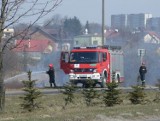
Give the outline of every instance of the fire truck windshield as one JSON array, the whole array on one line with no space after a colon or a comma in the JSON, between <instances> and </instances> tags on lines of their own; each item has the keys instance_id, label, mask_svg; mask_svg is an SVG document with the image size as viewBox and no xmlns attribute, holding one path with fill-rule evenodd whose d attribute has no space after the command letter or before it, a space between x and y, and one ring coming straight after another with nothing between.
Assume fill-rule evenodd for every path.
<instances>
[{"instance_id":1,"label":"fire truck windshield","mask_svg":"<svg viewBox=\"0 0 160 121\"><path fill-rule=\"evenodd\" d=\"M70 63L94 63L98 62L98 52L72 52L70 55Z\"/></svg>"}]
</instances>

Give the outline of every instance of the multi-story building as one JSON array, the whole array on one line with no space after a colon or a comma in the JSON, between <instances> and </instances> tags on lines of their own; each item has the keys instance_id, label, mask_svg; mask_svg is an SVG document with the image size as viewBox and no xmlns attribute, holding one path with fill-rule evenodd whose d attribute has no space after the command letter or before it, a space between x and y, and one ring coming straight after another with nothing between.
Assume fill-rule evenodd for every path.
<instances>
[{"instance_id":1,"label":"multi-story building","mask_svg":"<svg viewBox=\"0 0 160 121\"><path fill-rule=\"evenodd\" d=\"M118 14L120 15L111 15L111 27L114 29L122 29L126 27L127 25L127 15L123 14Z\"/></svg>"},{"instance_id":2,"label":"multi-story building","mask_svg":"<svg viewBox=\"0 0 160 121\"><path fill-rule=\"evenodd\" d=\"M147 20L147 29L150 30L156 31L160 32L160 17L154 17L156 18L151 18Z\"/></svg>"},{"instance_id":3,"label":"multi-story building","mask_svg":"<svg viewBox=\"0 0 160 121\"><path fill-rule=\"evenodd\" d=\"M114 28L118 28L118 29L127 27L127 28L131 29L135 29L139 28L137 29L142 28L140 29L146 28L147 20L151 18L152 18L152 14L149 14L142 13L138 14L131 14L125 15L127 14L112 15L111 18L111 27Z\"/></svg>"},{"instance_id":4,"label":"multi-story building","mask_svg":"<svg viewBox=\"0 0 160 121\"><path fill-rule=\"evenodd\" d=\"M148 19L152 18L152 14L147 14L142 13L138 14L131 14L127 15L127 27L131 29L136 29L139 28L137 29L142 28L140 29L146 28L146 24Z\"/></svg>"}]
</instances>

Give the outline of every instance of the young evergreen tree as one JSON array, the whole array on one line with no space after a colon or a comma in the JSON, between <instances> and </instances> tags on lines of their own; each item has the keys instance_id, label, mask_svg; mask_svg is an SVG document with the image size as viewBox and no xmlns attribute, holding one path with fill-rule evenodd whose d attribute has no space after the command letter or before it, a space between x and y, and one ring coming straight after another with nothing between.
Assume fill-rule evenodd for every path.
<instances>
[{"instance_id":1,"label":"young evergreen tree","mask_svg":"<svg viewBox=\"0 0 160 121\"><path fill-rule=\"evenodd\" d=\"M90 30L89 23L87 20L85 27L85 29L89 30L88 31L88 34L90 34Z\"/></svg>"},{"instance_id":2,"label":"young evergreen tree","mask_svg":"<svg viewBox=\"0 0 160 121\"><path fill-rule=\"evenodd\" d=\"M80 21L77 17L74 16L73 18L66 18L64 21L64 27L63 25L64 31L68 34L66 35L70 38L71 36L71 38L75 36L80 35L82 31L82 25Z\"/></svg>"},{"instance_id":3,"label":"young evergreen tree","mask_svg":"<svg viewBox=\"0 0 160 121\"><path fill-rule=\"evenodd\" d=\"M65 100L65 104L64 108L70 103L74 103L74 97L75 99L74 94L74 93L76 90L76 86L71 83L66 83L68 84L64 85L64 91L60 91L65 95L64 100Z\"/></svg>"},{"instance_id":4,"label":"young evergreen tree","mask_svg":"<svg viewBox=\"0 0 160 121\"><path fill-rule=\"evenodd\" d=\"M103 96L103 100L106 106L114 106L116 104L120 104L122 102L122 98L121 100L119 95L121 94L120 90L116 89L118 86L118 84L114 82L110 83L108 83L107 86L108 89L106 89Z\"/></svg>"},{"instance_id":5,"label":"young evergreen tree","mask_svg":"<svg viewBox=\"0 0 160 121\"><path fill-rule=\"evenodd\" d=\"M89 80L86 82L87 88L84 88L82 92L83 95L87 106L91 106L92 102L92 100L98 97L99 96L97 92L93 87L94 83L92 80Z\"/></svg>"},{"instance_id":6,"label":"young evergreen tree","mask_svg":"<svg viewBox=\"0 0 160 121\"><path fill-rule=\"evenodd\" d=\"M37 108L40 108L40 102L37 101L38 98L42 96L40 91L36 88L35 87L35 81L37 80L31 80L31 73L33 72L29 71L28 72L28 79L30 80L23 81L23 85L24 85L23 91L24 91L26 92L23 97L19 97L23 100L23 103L21 105L22 108L30 112L31 112Z\"/></svg>"},{"instance_id":7,"label":"young evergreen tree","mask_svg":"<svg viewBox=\"0 0 160 121\"><path fill-rule=\"evenodd\" d=\"M133 91L129 93L129 100L130 100L132 104L140 104L144 103L146 95L144 91L144 87L140 86L132 86L133 90Z\"/></svg>"}]
</instances>

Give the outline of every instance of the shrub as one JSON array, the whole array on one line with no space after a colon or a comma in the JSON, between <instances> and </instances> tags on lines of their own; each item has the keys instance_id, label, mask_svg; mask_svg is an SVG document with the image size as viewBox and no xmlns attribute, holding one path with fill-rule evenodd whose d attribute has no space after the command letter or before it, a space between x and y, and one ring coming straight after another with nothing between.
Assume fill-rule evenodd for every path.
<instances>
[{"instance_id":1,"label":"shrub","mask_svg":"<svg viewBox=\"0 0 160 121\"><path fill-rule=\"evenodd\" d=\"M98 97L99 96L96 90L94 90L93 86L94 82L92 80L88 80L87 79L86 84L88 88L84 88L82 92L83 95L87 106L89 106L93 103L92 102L93 99Z\"/></svg>"},{"instance_id":2,"label":"shrub","mask_svg":"<svg viewBox=\"0 0 160 121\"><path fill-rule=\"evenodd\" d=\"M144 91L144 87L140 86L132 86L133 91L131 92L129 92L129 100L130 100L132 104L140 104L144 103L146 95Z\"/></svg>"},{"instance_id":3,"label":"shrub","mask_svg":"<svg viewBox=\"0 0 160 121\"><path fill-rule=\"evenodd\" d=\"M105 90L103 96L103 100L106 106L114 106L116 104L120 104L122 101L120 98L119 94L121 94L120 90L116 89L118 86L118 84L114 82L110 83L108 83L107 86L108 89Z\"/></svg>"},{"instance_id":4,"label":"shrub","mask_svg":"<svg viewBox=\"0 0 160 121\"><path fill-rule=\"evenodd\" d=\"M21 105L22 108L30 112L37 108L40 108L40 102L35 101L40 97L42 96L40 91L36 88L34 87L35 83L36 80L31 80L31 73L33 72L29 71L28 72L28 79L30 80L23 81L23 85L24 85L23 91L24 91L26 92L23 97L19 97L22 99L23 99L23 103Z\"/></svg>"},{"instance_id":5,"label":"shrub","mask_svg":"<svg viewBox=\"0 0 160 121\"><path fill-rule=\"evenodd\" d=\"M73 98L74 100L74 93L76 90L76 86L75 85L71 83L66 83L68 84L64 85L64 91L60 91L66 96L64 97L65 103L65 107L70 103L74 103Z\"/></svg>"}]
</instances>

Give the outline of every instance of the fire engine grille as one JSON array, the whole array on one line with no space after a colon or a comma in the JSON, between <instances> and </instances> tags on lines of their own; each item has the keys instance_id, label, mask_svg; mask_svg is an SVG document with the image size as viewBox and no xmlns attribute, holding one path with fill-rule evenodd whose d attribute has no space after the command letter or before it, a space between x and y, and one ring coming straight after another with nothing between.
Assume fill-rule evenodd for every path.
<instances>
[{"instance_id":1,"label":"fire engine grille","mask_svg":"<svg viewBox=\"0 0 160 121\"><path fill-rule=\"evenodd\" d=\"M73 72L93 72L94 70L94 68L83 68L79 69L81 68L77 68L73 70L75 71Z\"/></svg>"}]
</instances>

